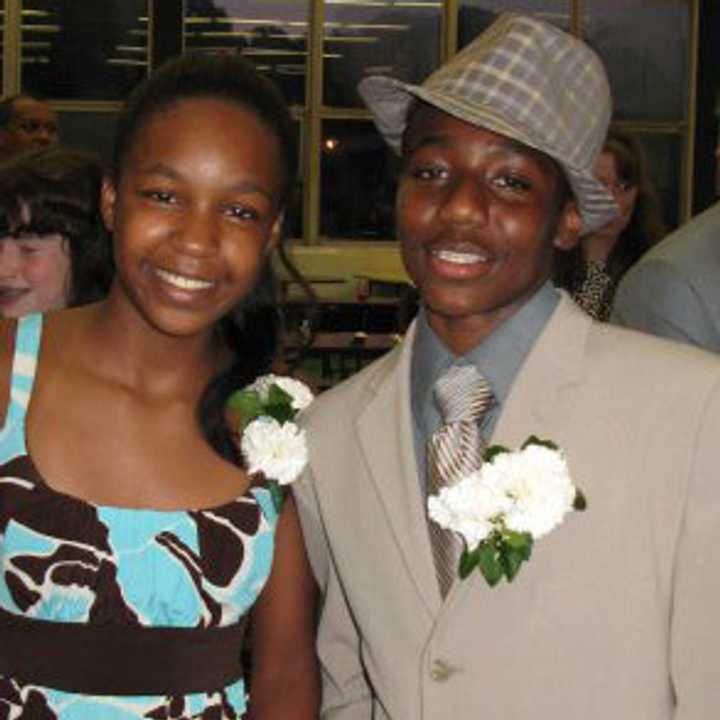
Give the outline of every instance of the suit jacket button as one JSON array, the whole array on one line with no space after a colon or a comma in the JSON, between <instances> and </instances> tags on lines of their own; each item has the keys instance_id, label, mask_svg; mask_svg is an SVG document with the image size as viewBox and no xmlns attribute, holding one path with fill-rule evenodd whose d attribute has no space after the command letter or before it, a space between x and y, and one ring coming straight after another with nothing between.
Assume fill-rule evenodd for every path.
<instances>
[{"instance_id":1,"label":"suit jacket button","mask_svg":"<svg viewBox=\"0 0 720 720\"><path fill-rule=\"evenodd\" d=\"M430 672L431 679L437 682L444 682L448 680L453 671L452 667L446 662L443 660L439 659L433 661Z\"/></svg>"}]
</instances>

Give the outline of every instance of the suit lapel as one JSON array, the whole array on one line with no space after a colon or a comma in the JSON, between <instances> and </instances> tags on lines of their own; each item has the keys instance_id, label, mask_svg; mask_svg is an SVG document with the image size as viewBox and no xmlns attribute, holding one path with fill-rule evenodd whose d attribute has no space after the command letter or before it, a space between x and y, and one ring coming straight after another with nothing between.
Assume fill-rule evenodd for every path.
<instances>
[{"instance_id":1,"label":"suit lapel","mask_svg":"<svg viewBox=\"0 0 720 720\"><path fill-rule=\"evenodd\" d=\"M371 389L372 396L359 417L357 426L359 441L363 449L373 483L385 512L386 521L403 558L404 570L412 577L420 598L431 615L435 615L441 604L427 528L426 512L420 490L414 447L414 438L410 404L410 360L414 334L414 325L407 335L394 363L376 380Z\"/></svg>"},{"instance_id":2,"label":"suit lapel","mask_svg":"<svg viewBox=\"0 0 720 720\"><path fill-rule=\"evenodd\" d=\"M574 305L570 297L563 293L560 303L535 343L514 381L510 394L506 401L493 434L492 442L515 448L532 433L542 438L554 439L551 435L559 423L567 428L580 408L567 405L567 390L583 380L585 369L584 357L587 349L588 334L592 326L592 320Z\"/></svg>"},{"instance_id":3,"label":"suit lapel","mask_svg":"<svg viewBox=\"0 0 720 720\"><path fill-rule=\"evenodd\" d=\"M531 435L558 442L562 446L561 437L567 428L576 427L582 411L573 401L574 395L568 391L584 378L584 358L587 347L588 333L593 324L588 315L577 308L564 292L561 301L534 345L515 379L509 396L503 406L490 443L516 449ZM473 588L491 592L483 580L470 577L463 581L456 578L443 609L446 615Z\"/></svg>"}]
</instances>

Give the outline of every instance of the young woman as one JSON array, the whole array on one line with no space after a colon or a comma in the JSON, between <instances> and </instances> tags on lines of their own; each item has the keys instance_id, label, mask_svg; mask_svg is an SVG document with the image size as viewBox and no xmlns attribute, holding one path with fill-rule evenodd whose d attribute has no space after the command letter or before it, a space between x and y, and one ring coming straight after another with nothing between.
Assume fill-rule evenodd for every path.
<instances>
[{"instance_id":1,"label":"young woman","mask_svg":"<svg viewBox=\"0 0 720 720\"><path fill-rule=\"evenodd\" d=\"M98 300L106 295L112 276L111 252L98 208L103 172L99 161L93 156L80 151L59 146L53 146L22 155L0 166L0 316L15 318L34 312L41 312L79 305Z\"/></svg>"},{"instance_id":2,"label":"young woman","mask_svg":"<svg viewBox=\"0 0 720 720\"><path fill-rule=\"evenodd\" d=\"M634 136L618 130L611 130L596 163L595 170L596 176L613 196L620 210L617 217L597 230L583 237L575 251L557 254L555 276L556 284L568 290L583 309L598 320L607 320L618 283L631 266L650 248L664 236L665 230L652 184L646 170L642 148Z\"/></svg>"},{"instance_id":3,"label":"young woman","mask_svg":"<svg viewBox=\"0 0 720 720\"><path fill-rule=\"evenodd\" d=\"M292 497L276 512L265 477L249 475L242 467L225 408L228 395L267 371L274 354L277 324L268 257L280 240L284 202L297 168L290 114L274 88L239 57L190 55L164 66L130 98L116 137L113 175L103 185L101 211L113 238L116 273L107 301L3 326L5 422L0 441L0 715L48 719L197 718L307 719L317 717L318 677L314 647L315 592ZM248 702L239 659L245 623L252 609L253 626L251 691Z\"/></svg>"}]
</instances>

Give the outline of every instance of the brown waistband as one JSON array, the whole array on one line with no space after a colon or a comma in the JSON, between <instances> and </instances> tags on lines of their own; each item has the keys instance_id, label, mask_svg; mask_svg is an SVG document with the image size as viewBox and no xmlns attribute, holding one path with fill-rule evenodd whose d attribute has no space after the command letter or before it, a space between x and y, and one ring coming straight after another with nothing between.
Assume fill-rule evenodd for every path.
<instances>
[{"instance_id":1,"label":"brown waistband","mask_svg":"<svg viewBox=\"0 0 720 720\"><path fill-rule=\"evenodd\" d=\"M217 691L239 679L242 675L240 656L246 621L245 616L233 626L205 629L59 623L31 619L0 609L0 674L12 677L20 682L69 692L92 695L167 695Z\"/></svg>"}]
</instances>

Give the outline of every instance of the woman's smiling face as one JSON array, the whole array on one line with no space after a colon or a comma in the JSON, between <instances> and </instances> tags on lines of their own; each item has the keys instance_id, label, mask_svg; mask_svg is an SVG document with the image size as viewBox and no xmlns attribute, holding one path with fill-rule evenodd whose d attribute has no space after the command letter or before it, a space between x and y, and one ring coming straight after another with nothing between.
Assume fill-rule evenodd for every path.
<instances>
[{"instance_id":1,"label":"woman's smiling face","mask_svg":"<svg viewBox=\"0 0 720 720\"><path fill-rule=\"evenodd\" d=\"M114 237L117 280L110 297L115 300L120 294L128 298L146 322L167 334L182 336L208 331L215 322L251 292L268 251L279 241L282 217L280 204L285 181L278 139L253 110L233 102L210 98L181 99L164 110L155 111L137 132L123 160L117 185L106 182L102 197L103 216Z\"/></svg>"},{"instance_id":2,"label":"woman's smiling face","mask_svg":"<svg viewBox=\"0 0 720 720\"><path fill-rule=\"evenodd\" d=\"M397 197L397 224L406 269L422 294L430 324L451 349L462 352L473 346L526 302L549 277L554 247L567 250L576 243L580 220L573 202L558 209L559 170L549 158L511 139L460 120L428 105L417 110L406 136L403 169Z\"/></svg>"},{"instance_id":3,"label":"woman's smiling face","mask_svg":"<svg viewBox=\"0 0 720 720\"><path fill-rule=\"evenodd\" d=\"M38 235L27 233L19 237L10 236L0 238L0 317L17 318L32 313L60 309L67 306L70 283L70 256L64 239L60 234Z\"/></svg>"}]
</instances>

